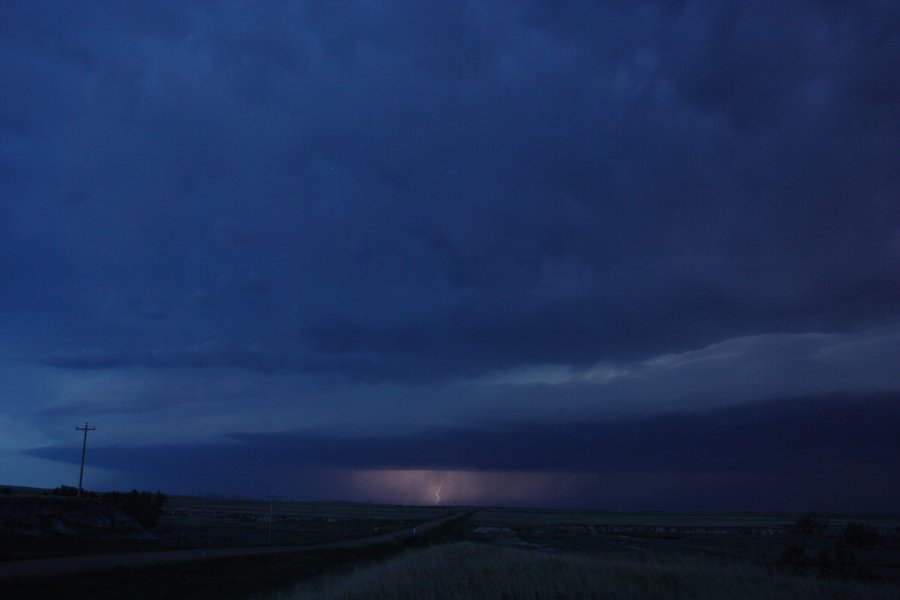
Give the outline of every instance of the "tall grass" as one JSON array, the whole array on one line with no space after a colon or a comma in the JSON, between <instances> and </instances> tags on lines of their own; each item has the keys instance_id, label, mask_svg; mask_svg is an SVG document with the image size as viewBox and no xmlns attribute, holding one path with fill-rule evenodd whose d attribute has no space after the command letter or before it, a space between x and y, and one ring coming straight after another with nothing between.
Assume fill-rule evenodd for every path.
<instances>
[{"instance_id":1,"label":"tall grass","mask_svg":"<svg viewBox=\"0 0 900 600\"><path fill-rule=\"evenodd\" d=\"M759 567L704 563L690 560L604 558L593 556L557 554L465 542L460 542L412 552L341 576L329 575L279 595L283 599L394 599L399 598L444 599L506 598L520 600L543 598L583 598L661 600L742 600L746 599L789 600L895 600L900 594L895 586L833 581L771 573Z\"/></svg>"}]
</instances>

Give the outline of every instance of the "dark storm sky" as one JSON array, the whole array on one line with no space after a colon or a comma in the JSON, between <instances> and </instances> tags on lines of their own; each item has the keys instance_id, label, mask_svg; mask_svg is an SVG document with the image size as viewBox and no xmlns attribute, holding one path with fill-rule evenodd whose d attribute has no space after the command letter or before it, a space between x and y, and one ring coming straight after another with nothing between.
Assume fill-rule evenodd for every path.
<instances>
[{"instance_id":1,"label":"dark storm sky","mask_svg":"<svg viewBox=\"0 0 900 600\"><path fill-rule=\"evenodd\" d=\"M895 510L900 496L900 126L900 5L891 1L423 2L4 2L0 8L0 469L4 482L55 485L76 479L80 440L73 426L91 421L89 486L427 501L439 485L445 501L653 508Z\"/></svg>"}]
</instances>

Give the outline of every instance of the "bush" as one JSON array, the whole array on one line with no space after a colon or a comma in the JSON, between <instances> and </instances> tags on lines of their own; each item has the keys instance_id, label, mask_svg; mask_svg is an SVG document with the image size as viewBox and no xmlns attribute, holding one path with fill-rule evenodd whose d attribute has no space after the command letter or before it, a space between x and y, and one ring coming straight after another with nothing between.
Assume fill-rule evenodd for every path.
<instances>
[{"instance_id":1,"label":"bush","mask_svg":"<svg viewBox=\"0 0 900 600\"><path fill-rule=\"evenodd\" d=\"M834 544L833 552L829 553L826 549L821 551L816 560L816 564L819 575L825 578L866 581L875 581L879 578L868 565L861 563L856 554L840 541Z\"/></svg>"},{"instance_id":2,"label":"bush","mask_svg":"<svg viewBox=\"0 0 900 600\"><path fill-rule=\"evenodd\" d=\"M51 494L54 496L73 497L78 495L78 490L76 487L64 485L62 485L52 490Z\"/></svg>"},{"instance_id":3,"label":"bush","mask_svg":"<svg viewBox=\"0 0 900 600\"><path fill-rule=\"evenodd\" d=\"M110 492L102 495L102 499L107 503L119 509L127 515L135 519L140 525L146 529L152 528L157 524L166 496L160 492L153 493L145 491L140 492L135 489L128 493L116 492Z\"/></svg>"},{"instance_id":4,"label":"bush","mask_svg":"<svg viewBox=\"0 0 900 600\"><path fill-rule=\"evenodd\" d=\"M801 572L807 567L811 565L811 561L806 555L806 548L804 544L798 544L788 546L776 562L776 566L796 572Z\"/></svg>"},{"instance_id":5,"label":"bush","mask_svg":"<svg viewBox=\"0 0 900 600\"><path fill-rule=\"evenodd\" d=\"M852 522L847 524L845 531L842 534L841 539L847 544L855 546L876 546L880 541L880 536L878 532L872 529L866 527L858 523Z\"/></svg>"},{"instance_id":6,"label":"bush","mask_svg":"<svg viewBox=\"0 0 900 600\"><path fill-rule=\"evenodd\" d=\"M75 497L79 495L77 487L65 485L61 485L49 492L49 494L53 496L70 497ZM88 498L97 498L99 494L86 490L82 490L81 497Z\"/></svg>"},{"instance_id":7,"label":"bush","mask_svg":"<svg viewBox=\"0 0 900 600\"><path fill-rule=\"evenodd\" d=\"M798 532L805 535L817 535L823 533L828 526L828 522L820 518L816 512L810 512L796 519L795 526Z\"/></svg>"},{"instance_id":8,"label":"bush","mask_svg":"<svg viewBox=\"0 0 900 600\"><path fill-rule=\"evenodd\" d=\"M847 547L845 543L837 541L831 550L823 549L816 555L815 559L810 559L806 554L806 548L804 544L794 544L786 548L775 564L778 568L800 574L806 573L809 567L814 567L819 576L825 579L866 581L871 582L878 580L878 575L872 570L868 564L861 562L855 553Z\"/></svg>"},{"instance_id":9,"label":"bush","mask_svg":"<svg viewBox=\"0 0 900 600\"><path fill-rule=\"evenodd\" d=\"M834 570L834 562L832 558L832 554L825 549L824 549L819 552L816 558L815 562L818 572L821 577L829 577L833 576Z\"/></svg>"}]
</instances>

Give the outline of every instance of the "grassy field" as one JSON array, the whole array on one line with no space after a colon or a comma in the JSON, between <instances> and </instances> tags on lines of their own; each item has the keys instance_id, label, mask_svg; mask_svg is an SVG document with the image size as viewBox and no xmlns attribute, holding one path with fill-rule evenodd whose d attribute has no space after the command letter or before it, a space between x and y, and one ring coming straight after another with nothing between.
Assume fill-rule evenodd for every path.
<instances>
[{"instance_id":1,"label":"grassy field","mask_svg":"<svg viewBox=\"0 0 900 600\"><path fill-rule=\"evenodd\" d=\"M431 547L390 545L351 550L333 550L208 561L53 578L4 582L4 598L68 597L73 598L154 598L165 597L290 599L297 598L533 598L558 597L647 598L786 598L839 600L900 598L900 516L821 515L819 530L804 533L795 526L800 515L732 513L625 513L487 508L475 510L466 520L448 524L427 537ZM158 541L140 542L70 538L1 540L6 551L39 555L197 547L267 545L271 510L272 544L296 545L363 537L420 523L446 514L450 508L340 503L314 503L171 496L164 506L164 513L154 531ZM849 523L857 523L869 537L847 537Z\"/></svg>"},{"instance_id":2,"label":"grassy field","mask_svg":"<svg viewBox=\"0 0 900 600\"><path fill-rule=\"evenodd\" d=\"M755 527L781 527L793 525L799 515L790 513L689 513L667 512L616 512L503 508L485 508L478 511L471 522L475 525L522 527L532 527L560 525L595 526L599 525L665 527L705 527L728 528ZM850 522L858 522L871 527L893 528L900 527L900 516L858 515L833 515L824 514L820 517L839 527Z\"/></svg>"},{"instance_id":3,"label":"grassy field","mask_svg":"<svg viewBox=\"0 0 900 600\"><path fill-rule=\"evenodd\" d=\"M330 573L341 573L380 562L423 544L456 538L458 523L451 521L406 544L393 543L358 548L332 549L187 562L137 568L119 568L75 574L34 578L16 578L0 581L0 595L4 600L45 598L52 599L86 600L111 599L156 600L160 598L190 598L194 600L239 600L264 597L308 579ZM349 505L341 503L290 503L297 515L322 519L340 530L328 535L334 539L345 535L347 529L339 529L345 520L354 518L369 523L393 523L409 520L420 522L445 514L447 510L424 507ZM215 514L204 514L203 518L212 520L214 527L229 530L228 522L237 516L217 517L219 511L226 509L229 515L254 511L268 516L268 502L217 500L208 504L203 498L186 499L185 505L201 510L213 509ZM204 527L198 515L178 515L180 525L195 528ZM122 543L100 541L97 550L114 551ZM232 540L236 539L220 532L220 539ZM231 536L243 537L244 533L232 532ZM87 540L72 539L73 545Z\"/></svg>"},{"instance_id":4,"label":"grassy field","mask_svg":"<svg viewBox=\"0 0 900 600\"><path fill-rule=\"evenodd\" d=\"M429 507L348 503L285 502L276 500L271 503L271 543L277 545L302 545L368 536L407 527L445 515L449 511L443 507ZM241 500L178 496L169 498L163 508L163 515L153 533L168 545L186 547L247 546L268 545L270 532L270 502L258 500Z\"/></svg>"},{"instance_id":5,"label":"grassy field","mask_svg":"<svg viewBox=\"0 0 900 600\"><path fill-rule=\"evenodd\" d=\"M198 561L130 569L117 569L83 573L75 575L13 579L0 582L0 596L5 600L36 599L101 600L159 600L163 598L202 600L241 600L264 597L301 581L355 566L371 565L375 561L382 561L403 551L403 547L388 545L357 549L325 550L303 553L255 556L205 561Z\"/></svg>"},{"instance_id":6,"label":"grassy field","mask_svg":"<svg viewBox=\"0 0 900 600\"><path fill-rule=\"evenodd\" d=\"M649 600L738 600L751 599L788 600L895 600L900 589L892 585L827 580L789 575L754 566L649 557L630 559L551 553L465 542L457 542L406 554L338 576L326 576L268 597L272 600L315 599L381 599L405 598L453 600L490 598L531 599L556 598L589 598Z\"/></svg>"},{"instance_id":7,"label":"grassy field","mask_svg":"<svg viewBox=\"0 0 900 600\"><path fill-rule=\"evenodd\" d=\"M448 514L446 507L385 505L333 502L298 502L177 496L166 499L158 524L150 531L157 539L147 540L112 539L101 537L76 537L68 535L33 536L0 531L0 560L8 560L96 553L146 551L170 549L275 545L303 545L357 538L406 528ZM31 494L44 499L45 490L24 490L17 493L18 498Z\"/></svg>"},{"instance_id":8,"label":"grassy field","mask_svg":"<svg viewBox=\"0 0 900 600\"><path fill-rule=\"evenodd\" d=\"M406 553L349 573L327 574L267 597L271 600L310 598L502 598L737 599L751 598L844 600L900 598L900 519L888 516L821 515L817 531L805 532L797 528L798 515L734 514L615 513L513 509L485 509L476 512L446 545ZM861 538L847 535L851 522L867 535Z\"/></svg>"},{"instance_id":9,"label":"grassy field","mask_svg":"<svg viewBox=\"0 0 900 600\"><path fill-rule=\"evenodd\" d=\"M825 528L815 535L800 533L795 526L799 515L732 513L618 513L497 509L478 511L470 520L472 530L466 539L593 555L630 557L646 555L676 559L723 560L758 566L773 565L791 546L803 546L810 561L823 552L831 552L842 542L845 530L850 523L856 523L873 532L880 532L878 544L851 544L851 550L857 559L886 580L900 581L900 518L887 516L820 515ZM479 529L488 533L478 535Z\"/></svg>"}]
</instances>

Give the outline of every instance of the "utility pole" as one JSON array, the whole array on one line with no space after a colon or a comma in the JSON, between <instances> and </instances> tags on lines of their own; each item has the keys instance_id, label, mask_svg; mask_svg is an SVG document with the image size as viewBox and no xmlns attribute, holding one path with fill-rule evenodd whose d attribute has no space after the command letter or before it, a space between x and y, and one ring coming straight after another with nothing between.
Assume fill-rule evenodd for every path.
<instances>
[{"instance_id":1,"label":"utility pole","mask_svg":"<svg viewBox=\"0 0 900 600\"><path fill-rule=\"evenodd\" d=\"M96 430L96 427L89 427L87 421L84 427L77 427L74 429L84 431L83 445L81 459L80 475L77 495L80 497L83 492L83 475L85 458L86 448L86 443L88 431Z\"/></svg>"}]
</instances>

